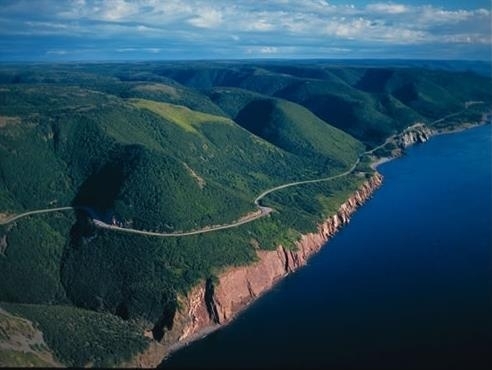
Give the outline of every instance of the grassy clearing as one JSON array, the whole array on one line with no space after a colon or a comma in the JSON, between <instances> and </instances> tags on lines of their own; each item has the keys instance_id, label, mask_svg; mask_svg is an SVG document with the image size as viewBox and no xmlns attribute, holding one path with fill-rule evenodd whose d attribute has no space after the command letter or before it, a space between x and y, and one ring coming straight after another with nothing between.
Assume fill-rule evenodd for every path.
<instances>
[{"instance_id":1,"label":"grassy clearing","mask_svg":"<svg viewBox=\"0 0 492 370\"><path fill-rule=\"evenodd\" d=\"M230 120L226 118L213 115L192 110L183 106L149 100L143 99L131 99L130 102L136 107L149 110L167 120L177 125L188 132L198 133L196 126L205 123L216 123L231 124Z\"/></svg>"}]
</instances>

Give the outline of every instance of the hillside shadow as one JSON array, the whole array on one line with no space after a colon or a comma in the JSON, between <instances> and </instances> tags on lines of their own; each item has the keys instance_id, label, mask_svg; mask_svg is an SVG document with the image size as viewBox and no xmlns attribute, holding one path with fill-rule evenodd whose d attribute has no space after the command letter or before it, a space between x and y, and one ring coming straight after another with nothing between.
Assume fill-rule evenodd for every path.
<instances>
[{"instance_id":1,"label":"hillside shadow","mask_svg":"<svg viewBox=\"0 0 492 370\"><path fill-rule=\"evenodd\" d=\"M104 213L113 208L116 199L120 191L126 177L126 176L123 166L119 163L115 162L111 162L106 164L99 170L87 178L80 187L72 203L74 206L81 207L89 207L99 213Z\"/></svg>"}]
</instances>

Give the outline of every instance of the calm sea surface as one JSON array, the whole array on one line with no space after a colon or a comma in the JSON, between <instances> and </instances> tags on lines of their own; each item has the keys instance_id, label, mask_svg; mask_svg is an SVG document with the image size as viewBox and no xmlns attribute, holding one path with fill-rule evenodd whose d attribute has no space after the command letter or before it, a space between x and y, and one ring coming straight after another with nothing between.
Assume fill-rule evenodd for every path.
<instances>
[{"instance_id":1,"label":"calm sea surface","mask_svg":"<svg viewBox=\"0 0 492 370\"><path fill-rule=\"evenodd\" d=\"M253 304L230 325L175 353L164 363L164 367L250 368L255 367L319 367L343 369L450 368L469 369L492 368L492 216L492 132L490 124L459 133L434 137L426 144L412 147L406 156L381 166L379 170L384 176L384 185L367 204L356 212L350 224L341 231L301 270L287 277L270 292Z\"/></svg>"}]
</instances>

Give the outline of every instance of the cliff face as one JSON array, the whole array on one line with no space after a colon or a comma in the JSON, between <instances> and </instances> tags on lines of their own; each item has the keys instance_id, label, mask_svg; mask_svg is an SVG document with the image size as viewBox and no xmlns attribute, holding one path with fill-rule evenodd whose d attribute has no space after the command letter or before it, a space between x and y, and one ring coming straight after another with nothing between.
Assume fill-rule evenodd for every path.
<instances>
[{"instance_id":1,"label":"cliff face","mask_svg":"<svg viewBox=\"0 0 492 370\"><path fill-rule=\"evenodd\" d=\"M395 143L399 148L403 149L407 147L416 143L422 143L427 141L433 134L432 130L428 127L420 123L415 124L409 127L405 130L396 138Z\"/></svg>"},{"instance_id":2,"label":"cliff face","mask_svg":"<svg viewBox=\"0 0 492 370\"><path fill-rule=\"evenodd\" d=\"M367 181L345 202L341 205L337 213L318 226L317 231L304 235L296 244L296 250L289 250L280 245L275 251L258 251L258 261L252 265L230 268L218 277L218 283L211 285L211 281L197 286L189 292L187 296L179 298L181 310L175 315L173 329L165 333L162 343L153 342L147 352L139 356L129 366L156 367L167 353L181 344L191 341L220 325L228 323L237 313L243 309L257 297L269 290L277 281L290 272L294 271L306 264L309 258L318 251L339 228L349 222L351 214L369 198L372 194L382 183L382 176L376 173Z\"/></svg>"},{"instance_id":3,"label":"cliff face","mask_svg":"<svg viewBox=\"0 0 492 370\"><path fill-rule=\"evenodd\" d=\"M218 316L219 323L226 323L239 311L257 297L272 287L280 278L306 264L307 260L321 248L326 242L340 227L349 222L350 215L371 196L374 190L381 185L382 178L379 174L374 176L366 182L344 203L340 207L337 213L318 226L317 231L302 236L301 240L296 243L296 250L287 250L281 245L274 251L258 251L259 262L248 266L233 268L219 276L219 282L215 289L214 302Z\"/></svg>"}]
</instances>

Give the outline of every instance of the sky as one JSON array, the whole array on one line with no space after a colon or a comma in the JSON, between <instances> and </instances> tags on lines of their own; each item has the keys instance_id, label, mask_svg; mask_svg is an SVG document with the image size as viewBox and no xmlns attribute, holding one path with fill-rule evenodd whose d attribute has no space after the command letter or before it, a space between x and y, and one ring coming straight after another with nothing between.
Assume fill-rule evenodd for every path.
<instances>
[{"instance_id":1,"label":"sky","mask_svg":"<svg viewBox=\"0 0 492 370\"><path fill-rule=\"evenodd\" d=\"M491 28L492 0L413 0L395 1L261 0L0 0L0 61L88 61L111 60L175 60L192 59L327 58L458 59L491 60L492 33Z\"/></svg>"}]
</instances>

